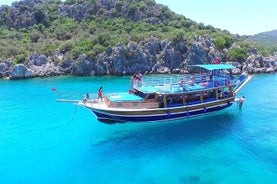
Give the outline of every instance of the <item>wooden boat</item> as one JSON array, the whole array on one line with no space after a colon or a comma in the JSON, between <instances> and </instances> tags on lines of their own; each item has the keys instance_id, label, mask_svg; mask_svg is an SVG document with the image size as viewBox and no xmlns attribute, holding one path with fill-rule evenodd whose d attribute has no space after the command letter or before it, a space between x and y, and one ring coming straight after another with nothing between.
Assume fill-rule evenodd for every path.
<instances>
[{"instance_id":1,"label":"wooden boat","mask_svg":"<svg viewBox=\"0 0 277 184\"><path fill-rule=\"evenodd\" d=\"M234 67L226 64L208 64L204 65L194 65L189 67L194 74L171 77L145 77L142 82L140 80L133 84L132 89L128 92L104 95L103 100L96 99L68 100L84 107L92 111L96 116L99 121L107 123L141 122L153 122L173 120L193 117L215 112L231 106L235 100L236 93L253 77L245 73L237 77L230 75L228 71ZM64 99L58 99L57 101L61 102L68 101Z\"/></svg>"}]
</instances>

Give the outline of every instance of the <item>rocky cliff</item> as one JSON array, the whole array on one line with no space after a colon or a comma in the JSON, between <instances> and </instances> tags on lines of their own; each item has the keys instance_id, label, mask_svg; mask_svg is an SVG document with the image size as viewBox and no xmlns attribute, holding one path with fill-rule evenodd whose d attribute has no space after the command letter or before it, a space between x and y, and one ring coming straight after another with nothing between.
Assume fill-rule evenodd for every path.
<instances>
[{"instance_id":1,"label":"rocky cliff","mask_svg":"<svg viewBox=\"0 0 277 184\"><path fill-rule=\"evenodd\" d=\"M61 62L57 64L49 57L36 53L29 54L27 65L20 64L13 66L11 65L12 61L7 60L0 63L0 76L15 79L35 77L41 77L57 75L71 75L82 76L105 75L130 75L137 72L146 73L185 73L187 65L207 63L212 63L214 58L219 58L220 62L224 60L224 53L218 51L212 46L213 42L207 34L205 37L198 38L192 45L188 45L184 40L176 42L171 42L167 40L160 40L153 37L139 43L129 42L127 45L123 44L119 44L113 48L108 48L105 52L98 54L95 59L84 54L80 56L75 60L69 61L71 60L64 59L61 53L55 55ZM224 62L231 64L235 67L232 72L237 75L242 72L255 73L268 73L277 71L277 65L276 60L277 58L271 57L266 58L256 53L249 53L249 56L245 62L230 61Z\"/></svg>"},{"instance_id":2,"label":"rocky cliff","mask_svg":"<svg viewBox=\"0 0 277 184\"><path fill-rule=\"evenodd\" d=\"M231 73L238 74L242 72L257 73L277 72L276 56L264 57L255 49L247 49L246 57L232 57L227 54L232 50L241 48L234 40L240 40L239 36L227 35L226 39L232 44L226 43L220 45L220 39L214 39L210 34L200 34L196 31L203 32L217 33L216 29L199 25L183 17L177 16L166 7L157 4L153 1L149 0L142 1L136 0L129 1L123 0L110 0L104 1L100 0L86 1L87 0L73 1L69 0L64 3L59 1L51 0L52 6L48 6L48 0L23 0L12 5L12 7L4 6L0 7L0 26L6 26L11 30L23 30L22 36L14 34L7 34L11 38L9 41L19 40L18 44L28 43L27 38L23 36L28 34L28 30L36 26L42 35L38 35L33 33L30 37L30 43L39 45L40 41L54 34L58 37L54 37L53 44L62 44L69 40L73 43L78 37L75 32L59 32L51 27L51 22L60 19L71 19L84 27L89 26L79 21L94 19L96 21L106 20L112 20L119 17L123 20L128 20L134 22L143 22L150 26L150 30L156 31L154 26L160 27L163 32L173 29L195 33L194 39L187 39L184 35L177 32L172 39L163 39L154 32L151 36L133 41L128 37L128 41L123 42L119 42L113 46L104 44L105 39L102 35L98 36L96 44L102 44L105 46L105 50L92 55L81 53L75 57L67 57L68 52L72 52L73 44L63 48L53 49L46 54L37 52L35 48L29 48L27 57L19 60L20 57L14 55L9 59L2 59L0 62L0 78L21 79L35 77L43 77L57 75L71 75L82 76L105 75L130 75L137 72L146 73L185 73L188 65L207 63L212 63L214 58L218 58L220 62L232 64L235 68ZM90 32L86 34L92 37L98 32L94 26L93 29L84 29ZM118 32L122 31L132 34L132 30L138 27L129 28L125 30L115 30ZM97 17L102 17L98 20ZM20 41L20 36L23 37Z\"/></svg>"}]
</instances>

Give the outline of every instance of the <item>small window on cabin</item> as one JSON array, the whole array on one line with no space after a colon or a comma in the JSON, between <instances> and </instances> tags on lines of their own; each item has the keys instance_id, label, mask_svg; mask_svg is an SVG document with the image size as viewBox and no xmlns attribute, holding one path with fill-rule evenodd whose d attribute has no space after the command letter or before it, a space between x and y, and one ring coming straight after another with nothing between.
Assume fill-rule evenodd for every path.
<instances>
[{"instance_id":1,"label":"small window on cabin","mask_svg":"<svg viewBox=\"0 0 277 184\"><path fill-rule=\"evenodd\" d=\"M198 92L194 94L194 100L198 101L199 99L200 101L200 93Z\"/></svg>"},{"instance_id":2,"label":"small window on cabin","mask_svg":"<svg viewBox=\"0 0 277 184\"><path fill-rule=\"evenodd\" d=\"M226 87L222 90L227 93L229 92L229 88L227 87Z\"/></svg>"},{"instance_id":3,"label":"small window on cabin","mask_svg":"<svg viewBox=\"0 0 277 184\"><path fill-rule=\"evenodd\" d=\"M210 90L212 91L208 91L210 92L210 96L211 98L215 98L216 96L215 90Z\"/></svg>"},{"instance_id":4,"label":"small window on cabin","mask_svg":"<svg viewBox=\"0 0 277 184\"><path fill-rule=\"evenodd\" d=\"M182 95L178 95L177 99L177 103L183 103L183 96Z\"/></svg>"}]
</instances>

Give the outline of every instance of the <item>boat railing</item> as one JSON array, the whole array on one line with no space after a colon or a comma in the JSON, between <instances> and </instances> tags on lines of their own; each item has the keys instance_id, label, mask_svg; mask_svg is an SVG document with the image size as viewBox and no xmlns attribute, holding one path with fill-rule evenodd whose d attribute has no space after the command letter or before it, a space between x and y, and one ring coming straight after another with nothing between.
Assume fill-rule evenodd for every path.
<instances>
[{"instance_id":1,"label":"boat railing","mask_svg":"<svg viewBox=\"0 0 277 184\"><path fill-rule=\"evenodd\" d=\"M98 93L85 93L69 92L59 91L55 91L56 95L57 102L58 101L63 102L71 102L75 101L76 102L84 100L93 102L97 102L98 100ZM103 98L108 97L115 96L119 96L117 95L123 93L121 92L108 92L103 95Z\"/></svg>"},{"instance_id":2,"label":"boat railing","mask_svg":"<svg viewBox=\"0 0 277 184\"><path fill-rule=\"evenodd\" d=\"M236 80L234 76L228 75L216 75L210 76L212 75L205 74L199 75L201 74L196 74L192 75L189 74L185 75L164 76L145 76L141 84L135 84L135 87L146 86L153 86L159 88L157 89L162 89L166 91L171 91L172 88L184 87L187 90L196 90L201 88L193 88L189 86L198 86L202 88L200 89L208 88L206 89L211 88L225 86L232 85L234 84ZM180 83L180 79L183 79L183 84ZM194 78L194 82L192 84L191 81L192 78Z\"/></svg>"},{"instance_id":3,"label":"boat railing","mask_svg":"<svg viewBox=\"0 0 277 184\"><path fill-rule=\"evenodd\" d=\"M78 101L83 100L96 99L98 98L98 94L96 93L85 93L69 92L59 91L55 91L56 95L57 102L58 101Z\"/></svg>"}]
</instances>

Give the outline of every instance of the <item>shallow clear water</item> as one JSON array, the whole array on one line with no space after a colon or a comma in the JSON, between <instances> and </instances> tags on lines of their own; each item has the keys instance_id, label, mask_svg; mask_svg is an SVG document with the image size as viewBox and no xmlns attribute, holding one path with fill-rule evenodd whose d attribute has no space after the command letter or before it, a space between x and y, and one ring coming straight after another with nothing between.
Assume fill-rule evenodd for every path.
<instances>
[{"instance_id":1,"label":"shallow clear water","mask_svg":"<svg viewBox=\"0 0 277 184\"><path fill-rule=\"evenodd\" d=\"M50 88L54 86L59 90L84 93L89 92L97 92L100 85L104 87L104 93L108 91L127 91L129 86L129 77L58 77L17 81L10 81L0 80L0 183L149 183L153 184L168 183L277 183L277 74L257 76L241 90L238 96L246 95L246 100L241 110L237 108L235 104L231 107L219 112L201 117L171 122L143 124L124 124L108 125L98 122L90 111L72 104L55 102L55 95Z\"/></svg>"}]
</instances>

